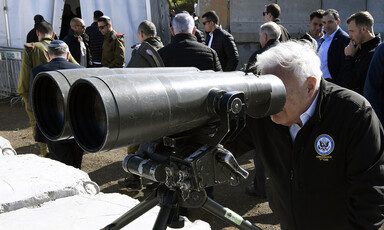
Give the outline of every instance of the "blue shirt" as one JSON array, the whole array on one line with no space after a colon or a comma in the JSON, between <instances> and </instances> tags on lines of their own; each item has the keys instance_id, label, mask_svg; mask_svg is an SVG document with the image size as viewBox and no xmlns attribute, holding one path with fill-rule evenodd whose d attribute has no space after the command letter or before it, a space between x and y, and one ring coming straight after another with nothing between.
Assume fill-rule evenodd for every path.
<instances>
[{"instance_id":1,"label":"blue shirt","mask_svg":"<svg viewBox=\"0 0 384 230\"><path fill-rule=\"evenodd\" d=\"M339 27L337 27L337 28L331 35L325 34L324 35L320 40L324 40L323 41L320 45L319 49L318 50L318 55L320 59L321 63L321 70L325 79L330 78L328 79L332 79L331 75L328 68L328 51L334 37L336 33L339 29Z\"/></svg>"}]
</instances>

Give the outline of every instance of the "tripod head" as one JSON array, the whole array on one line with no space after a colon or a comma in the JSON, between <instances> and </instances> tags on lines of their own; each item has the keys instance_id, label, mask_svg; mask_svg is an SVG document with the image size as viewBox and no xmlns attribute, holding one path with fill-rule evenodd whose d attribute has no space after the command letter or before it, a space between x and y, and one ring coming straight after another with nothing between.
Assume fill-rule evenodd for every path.
<instances>
[{"instance_id":1,"label":"tripod head","mask_svg":"<svg viewBox=\"0 0 384 230\"><path fill-rule=\"evenodd\" d=\"M199 192L204 191L204 188L224 183L235 186L243 179L248 178L248 172L240 167L232 153L224 149L220 143L224 143L234 137L245 125L246 114L245 112L244 93L235 91L227 93L221 91L215 90L210 93L208 98L211 111L218 113L219 121L212 123L200 128L171 137L164 137L159 143L163 148L167 146L167 151L146 153L144 158L133 154L128 155L123 162L123 166L124 170L133 174L158 182L164 183L169 189L176 190L180 190L183 201L187 201L193 192ZM188 202L184 206L195 206L195 204Z\"/></svg>"}]
</instances>

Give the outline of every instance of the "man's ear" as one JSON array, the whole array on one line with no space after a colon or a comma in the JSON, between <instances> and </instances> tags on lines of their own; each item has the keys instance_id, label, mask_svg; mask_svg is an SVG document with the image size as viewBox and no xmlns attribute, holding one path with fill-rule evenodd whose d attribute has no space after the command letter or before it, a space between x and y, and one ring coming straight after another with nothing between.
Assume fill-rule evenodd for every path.
<instances>
[{"instance_id":1,"label":"man's ear","mask_svg":"<svg viewBox=\"0 0 384 230\"><path fill-rule=\"evenodd\" d=\"M337 25L340 25L341 20L339 18L337 21Z\"/></svg>"},{"instance_id":2,"label":"man's ear","mask_svg":"<svg viewBox=\"0 0 384 230\"><path fill-rule=\"evenodd\" d=\"M194 35L196 31L196 26L194 26L192 33Z\"/></svg>"},{"instance_id":3,"label":"man's ear","mask_svg":"<svg viewBox=\"0 0 384 230\"><path fill-rule=\"evenodd\" d=\"M362 32L367 32L367 26L362 26L361 28Z\"/></svg>"},{"instance_id":4,"label":"man's ear","mask_svg":"<svg viewBox=\"0 0 384 230\"><path fill-rule=\"evenodd\" d=\"M312 77L308 77L306 81L306 85L308 97L311 98L315 95L316 92L316 88L317 82L318 81L316 77L310 76Z\"/></svg>"},{"instance_id":5,"label":"man's ear","mask_svg":"<svg viewBox=\"0 0 384 230\"><path fill-rule=\"evenodd\" d=\"M69 59L70 52L67 52L66 57L67 62Z\"/></svg>"}]
</instances>

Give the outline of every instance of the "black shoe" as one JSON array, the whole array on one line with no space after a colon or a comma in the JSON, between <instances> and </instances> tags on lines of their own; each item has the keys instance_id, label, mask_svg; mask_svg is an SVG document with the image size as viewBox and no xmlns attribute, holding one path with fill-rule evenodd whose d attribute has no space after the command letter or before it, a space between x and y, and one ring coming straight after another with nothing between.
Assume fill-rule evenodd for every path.
<instances>
[{"instance_id":1,"label":"black shoe","mask_svg":"<svg viewBox=\"0 0 384 230\"><path fill-rule=\"evenodd\" d=\"M142 185L141 180L139 177L126 177L126 178L118 180L118 184L123 187L131 189L135 189L139 190L142 189Z\"/></svg>"},{"instance_id":2,"label":"black shoe","mask_svg":"<svg viewBox=\"0 0 384 230\"><path fill-rule=\"evenodd\" d=\"M259 193L255 190L254 186L246 186L245 190L246 194L253 196L262 198L266 198L266 194Z\"/></svg>"}]
</instances>

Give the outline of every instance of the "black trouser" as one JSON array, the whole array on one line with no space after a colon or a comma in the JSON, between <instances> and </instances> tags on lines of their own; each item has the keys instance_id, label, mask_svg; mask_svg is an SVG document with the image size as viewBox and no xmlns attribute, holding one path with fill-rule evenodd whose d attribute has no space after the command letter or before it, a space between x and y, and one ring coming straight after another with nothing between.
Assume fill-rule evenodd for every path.
<instances>
[{"instance_id":1,"label":"black trouser","mask_svg":"<svg viewBox=\"0 0 384 230\"><path fill-rule=\"evenodd\" d=\"M67 165L73 166L73 167L81 169L82 158L83 156L84 150L82 150L74 140L72 141L48 142L48 147L50 154L50 158L61 162Z\"/></svg>"},{"instance_id":2,"label":"black trouser","mask_svg":"<svg viewBox=\"0 0 384 230\"><path fill-rule=\"evenodd\" d=\"M265 169L260 157L260 156L256 149L255 149L253 150L252 151L252 155L253 155L255 171L254 182L254 188L256 192L260 195L266 195L266 180Z\"/></svg>"}]
</instances>

